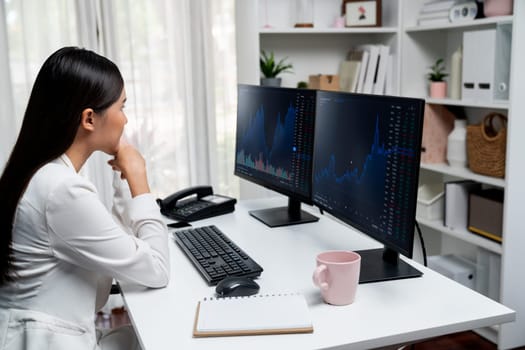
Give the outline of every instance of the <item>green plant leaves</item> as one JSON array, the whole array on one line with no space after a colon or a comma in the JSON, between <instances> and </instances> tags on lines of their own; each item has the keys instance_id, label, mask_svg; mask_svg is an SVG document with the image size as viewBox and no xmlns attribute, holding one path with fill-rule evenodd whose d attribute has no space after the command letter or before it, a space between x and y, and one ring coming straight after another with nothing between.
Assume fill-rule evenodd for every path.
<instances>
[{"instance_id":1,"label":"green plant leaves","mask_svg":"<svg viewBox=\"0 0 525 350\"><path fill-rule=\"evenodd\" d=\"M274 78L278 75L282 73L292 72L293 65L289 63L285 63L288 58L289 57L285 57L277 62L276 63L273 51L268 54L263 50L260 57L260 67L262 75L266 78Z\"/></svg>"},{"instance_id":2,"label":"green plant leaves","mask_svg":"<svg viewBox=\"0 0 525 350\"><path fill-rule=\"evenodd\" d=\"M438 82L443 80L449 74L444 71L445 69L444 59L443 58L439 58L435 63L435 64L429 67L431 71L427 74L427 78L431 81Z\"/></svg>"}]
</instances>

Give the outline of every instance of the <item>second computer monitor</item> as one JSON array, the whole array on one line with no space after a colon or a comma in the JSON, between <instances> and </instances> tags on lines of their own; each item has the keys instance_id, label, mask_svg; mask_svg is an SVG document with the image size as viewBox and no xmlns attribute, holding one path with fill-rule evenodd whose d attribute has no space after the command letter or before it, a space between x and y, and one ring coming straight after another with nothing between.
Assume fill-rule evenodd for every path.
<instances>
[{"instance_id":1,"label":"second computer monitor","mask_svg":"<svg viewBox=\"0 0 525 350\"><path fill-rule=\"evenodd\" d=\"M285 195L290 199L287 207L270 208L249 212L252 216L272 227L315 221L319 219L299 209L302 202L311 203L311 180L316 92L312 90L244 85L238 87L235 175Z\"/></svg>"},{"instance_id":2,"label":"second computer monitor","mask_svg":"<svg viewBox=\"0 0 525 350\"><path fill-rule=\"evenodd\" d=\"M399 260L399 254L412 257L414 232L424 100L416 99L319 91L317 97L313 175L313 203L354 227L384 244L385 249L362 252L361 282L367 282L417 276L422 274Z\"/></svg>"}]
</instances>

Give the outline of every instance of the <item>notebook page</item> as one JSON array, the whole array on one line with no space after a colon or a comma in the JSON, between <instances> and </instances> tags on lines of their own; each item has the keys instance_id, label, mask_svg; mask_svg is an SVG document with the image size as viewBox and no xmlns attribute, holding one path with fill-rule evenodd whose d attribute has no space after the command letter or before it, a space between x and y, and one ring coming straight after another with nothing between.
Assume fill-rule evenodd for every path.
<instances>
[{"instance_id":1,"label":"notebook page","mask_svg":"<svg viewBox=\"0 0 525 350\"><path fill-rule=\"evenodd\" d=\"M197 327L197 331L202 332L239 331L304 328L312 328L312 323L305 298L300 294L284 294L282 295L267 295L246 297L230 298L206 299L201 301Z\"/></svg>"}]
</instances>

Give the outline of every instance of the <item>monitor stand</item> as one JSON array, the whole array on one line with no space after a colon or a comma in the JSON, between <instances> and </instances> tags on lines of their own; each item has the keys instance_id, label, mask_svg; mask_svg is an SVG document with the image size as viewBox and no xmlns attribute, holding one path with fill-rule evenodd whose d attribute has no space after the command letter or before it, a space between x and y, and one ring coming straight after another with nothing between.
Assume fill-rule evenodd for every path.
<instances>
[{"instance_id":1,"label":"monitor stand","mask_svg":"<svg viewBox=\"0 0 525 350\"><path fill-rule=\"evenodd\" d=\"M360 284L366 283L392 280L408 278L419 277L424 274L399 258L399 253L391 249L385 247L384 249L375 249L356 251L361 257L361 266L359 282Z\"/></svg>"},{"instance_id":2,"label":"monitor stand","mask_svg":"<svg viewBox=\"0 0 525 350\"><path fill-rule=\"evenodd\" d=\"M300 201L289 198L287 207L281 207L249 211L250 215L254 217L265 224L270 227L276 227L306 223L318 221L319 218L306 212L301 210L301 203Z\"/></svg>"}]
</instances>

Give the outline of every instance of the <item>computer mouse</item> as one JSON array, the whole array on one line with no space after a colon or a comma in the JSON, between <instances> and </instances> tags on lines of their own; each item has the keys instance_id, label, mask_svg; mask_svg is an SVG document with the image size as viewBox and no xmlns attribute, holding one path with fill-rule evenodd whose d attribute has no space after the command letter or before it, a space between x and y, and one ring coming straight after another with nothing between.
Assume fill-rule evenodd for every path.
<instances>
[{"instance_id":1,"label":"computer mouse","mask_svg":"<svg viewBox=\"0 0 525 350\"><path fill-rule=\"evenodd\" d=\"M221 297L246 296L256 294L259 290L259 286L253 279L249 277L237 276L228 276L219 282L216 287L216 294Z\"/></svg>"}]
</instances>

